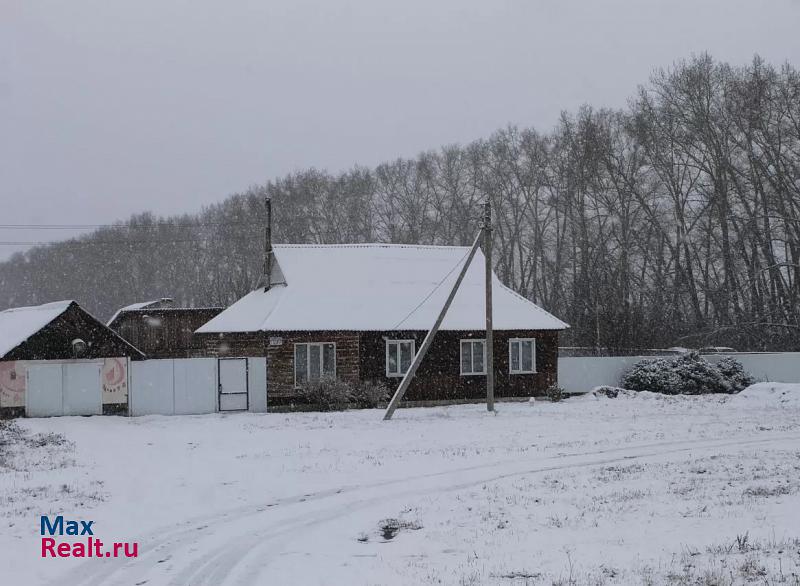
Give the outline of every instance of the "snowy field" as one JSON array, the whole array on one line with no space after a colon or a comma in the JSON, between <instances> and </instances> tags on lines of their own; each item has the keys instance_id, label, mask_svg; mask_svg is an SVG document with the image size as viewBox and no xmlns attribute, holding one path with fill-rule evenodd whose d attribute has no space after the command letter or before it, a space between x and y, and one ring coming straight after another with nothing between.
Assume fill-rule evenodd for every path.
<instances>
[{"instance_id":1,"label":"snowy field","mask_svg":"<svg viewBox=\"0 0 800 586\"><path fill-rule=\"evenodd\" d=\"M3 584L116 584L153 586L171 584L378 584L799 584L800 577L800 386L761 384L737 396L670 398L650 394L612 399L587 396L559 403L499 403L497 415L486 414L484 406L399 410L392 422L383 422L378 410L327 414L251 414L132 418L110 417L35 419L0 425L0 556ZM38 516L57 513L72 519L94 520L94 535L108 541L138 541L138 559L41 559Z\"/></svg>"}]
</instances>

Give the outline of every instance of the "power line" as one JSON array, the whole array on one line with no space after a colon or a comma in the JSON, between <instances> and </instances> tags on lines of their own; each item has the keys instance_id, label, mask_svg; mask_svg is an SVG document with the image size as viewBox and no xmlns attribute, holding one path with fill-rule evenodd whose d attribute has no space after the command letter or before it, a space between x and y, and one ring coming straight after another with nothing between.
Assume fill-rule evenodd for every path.
<instances>
[{"instance_id":1,"label":"power line","mask_svg":"<svg viewBox=\"0 0 800 586\"><path fill-rule=\"evenodd\" d=\"M215 237L203 238L171 239L126 240L102 240L72 241L68 240L56 241L0 241L0 246L92 246L112 244L117 244L121 245L130 244L156 244L189 243L214 242L222 240L227 241L240 241L244 242L253 240L248 238L237 237L213 236Z\"/></svg>"},{"instance_id":2,"label":"power line","mask_svg":"<svg viewBox=\"0 0 800 586\"><path fill-rule=\"evenodd\" d=\"M21 230L70 230L93 229L107 228L118 229L146 229L162 227L187 228L212 227L221 226L263 226L263 223L245 222L210 222L184 223L157 222L149 224L0 224L0 229Z\"/></svg>"},{"instance_id":3,"label":"power line","mask_svg":"<svg viewBox=\"0 0 800 586\"><path fill-rule=\"evenodd\" d=\"M465 260L471 253L471 249L466 252L466 253L436 285L422 301L416 306L401 320L391 329L394 330L398 330L400 325L401 325L427 302L439 288L455 270L463 264Z\"/></svg>"}]
</instances>

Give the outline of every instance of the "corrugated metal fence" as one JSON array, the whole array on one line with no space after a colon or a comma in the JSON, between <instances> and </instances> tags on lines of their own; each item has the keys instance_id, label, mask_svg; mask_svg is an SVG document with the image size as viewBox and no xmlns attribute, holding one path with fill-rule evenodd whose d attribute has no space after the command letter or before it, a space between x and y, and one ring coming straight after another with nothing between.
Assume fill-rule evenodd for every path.
<instances>
[{"instance_id":1,"label":"corrugated metal fence","mask_svg":"<svg viewBox=\"0 0 800 586\"><path fill-rule=\"evenodd\" d=\"M209 358L192 358L188 359L171 359L149 360L131 363L129 414L135 416L155 414L176 415L213 413L219 411L237 411L266 412L267 405L266 358L244 358L232 360ZM226 372L228 376L240 374L242 400L234 403L225 401ZM220 363L230 366L225 370L220 370ZM241 369L241 373L234 372L236 368Z\"/></svg>"}]
</instances>

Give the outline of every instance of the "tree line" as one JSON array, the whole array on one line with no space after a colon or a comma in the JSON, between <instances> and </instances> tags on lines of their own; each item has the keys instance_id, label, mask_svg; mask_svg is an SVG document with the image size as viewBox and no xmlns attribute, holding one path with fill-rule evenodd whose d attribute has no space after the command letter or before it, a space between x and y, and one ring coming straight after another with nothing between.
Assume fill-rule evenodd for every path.
<instances>
[{"instance_id":1,"label":"tree line","mask_svg":"<svg viewBox=\"0 0 800 586\"><path fill-rule=\"evenodd\" d=\"M488 197L494 206L494 262L501 281L571 324L562 344L610 349L721 345L744 349L800 349L800 73L789 64L776 68L758 58L739 68L701 55L654 73L621 110L585 107L563 115L551 133L511 126L467 145L452 145L367 168L359 166L337 174L310 168L250 188L196 214L166 217L145 213L79 238L27 250L0 264L0 307L74 298L103 318L126 303L170 295L183 305L229 304L257 286L261 277L265 196L273 199L274 241L304 243L379 242L470 245L482 221L481 205Z\"/></svg>"}]
</instances>

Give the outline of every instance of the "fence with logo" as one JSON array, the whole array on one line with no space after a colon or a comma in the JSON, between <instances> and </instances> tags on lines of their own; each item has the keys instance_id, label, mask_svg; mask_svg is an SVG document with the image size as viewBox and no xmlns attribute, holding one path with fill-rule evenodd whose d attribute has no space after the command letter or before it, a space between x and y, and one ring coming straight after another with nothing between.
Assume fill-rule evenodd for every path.
<instances>
[{"instance_id":1,"label":"fence with logo","mask_svg":"<svg viewBox=\"0 0 800 586\"><path fill-rule=\"evenodd\" d=\"M131 361L126 358L108 358L92 360L67 360L0 362L0 410L35 417L74 415L97 415L105 413L125 413L126 406L129 415L162 414L166 415L197 414L232 411L266 412L267 408L267 384L266 357L242 358L201 358Z\"/></svg>"},{"instance_id":2,"label":"fence with logo","mask_svg":"<svg viewBox=\"0 0 800 586\"><path fill-rule=\"evenodd\" d=\"M28 416L36 417L66 415L85 415L102 414L107 407L112 413L114 408L127 403L128 397L127 375L129 362L127 358L106 358L102 359L34 361L21 361L0 363L0 407L11 408L23 408Z\"/></svg>"}]
</instances>

